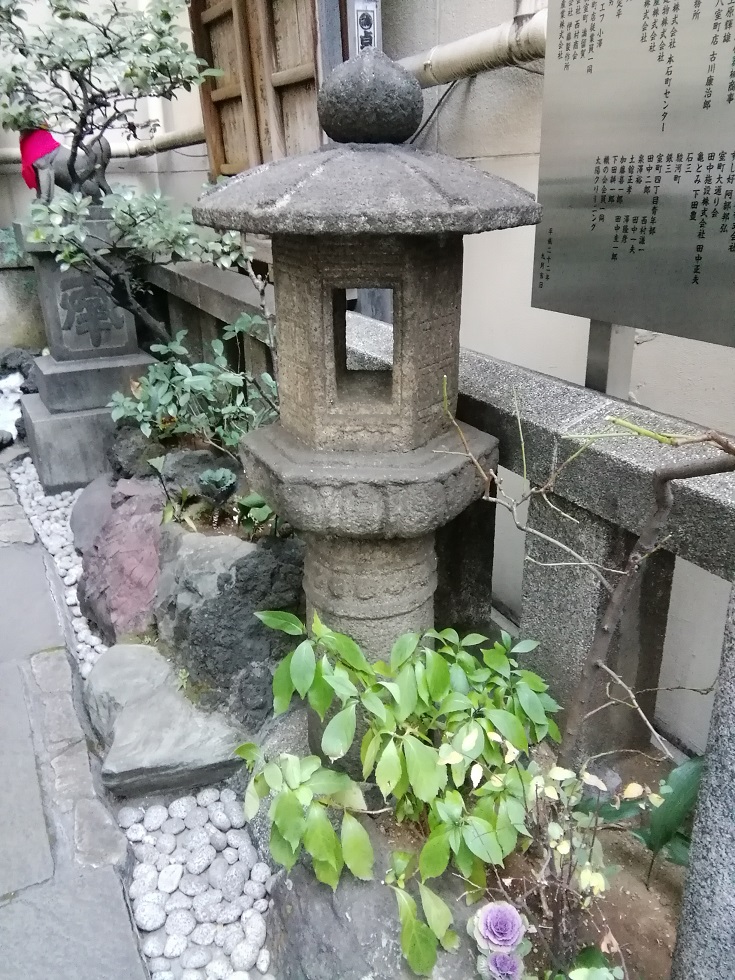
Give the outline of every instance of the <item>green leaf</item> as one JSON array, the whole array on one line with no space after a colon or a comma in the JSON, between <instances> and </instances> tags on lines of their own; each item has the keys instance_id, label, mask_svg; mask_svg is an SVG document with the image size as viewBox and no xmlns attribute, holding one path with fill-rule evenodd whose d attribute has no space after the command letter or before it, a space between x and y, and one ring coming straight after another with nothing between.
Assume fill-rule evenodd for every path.
<instances>
[{"instance_id":1,"label":"green leaf","mask_svg":"<svg viewBox=\"0 0 735 980\"><path fill-rule=\"evenodd\" d=\"M304 635L306 631L303 623L295 616L287 612L275 611L261 611L254 614L264 625L272 629L281 631L290 635L297 636Z\"/></svg>"},{"instance_id":2,"label":"green leaf","mask_svg":"<svg viewBox=\"0 0 735 980\"><path fill-rule=\"evenodd\" d=\"M387 716L385 704L381 700L374 692L366 691L361 695L361 701L366 710L379 719L380 722L384 722Z\"/></svg>"},{"instance_id":3,"label":"green leaf","mask_svg":"<svg viewBox=\"0 0 735 980\"><path fill-rule=\"evenodd\" d=\"M271 790L277 793L282 789L283 783L283 775L281 769L275 762L270 762L265 767L263 771L263 775L267 784Z\"/></svg>"},{"instance_id":4,"label":"green leaf","mask_svg":"<svg viewBox=\"0 0 735 980\"><path fill-rule=\"evenodd\" d=\"M540 694L545 692L548 690L548 686L539 675L524 669L519 669L514 671L514 674L522 680L534 691Z\"/></svg>"},{"instance_id":5,"label":"green leaf","mask_svg":"<svg viewBox=\"0 0 735 980\"><path fill-rule=\"evenodd\" d=\"M479 645L487 641L488 637L477 633L471 633L461 639L461 646L466 647Z\"/></svg>"},{"instance_id":6,"label":"green leaf","mask_svg":"<svg viewBox=\"0 0 735 980\"><path fill-rule=\"evenodd\" d=\"M396 707L395 714L397 721L401 722L407 718L415 711L418 699L418 695L415 674L412 665L408 664L401 669L396 679L399 690L399 696Z\"/></svg>"},{"instance_id":7,"label":"green leaf","mask_svg":"<svg viewBox=\"0 0 735 980\"><path fill-rule=\"evenodd\" d=\"M380 735L369 729L365 734L361 748L361 761L363 765L363 779L367 780L374 768L381 746L382 739Z\"/></svg>"},{"instance_id":8,"label":"green leaf","mask_svg":"<svg viewBox=\"0 0 735 980\"><path fill-rule=\"evenodd\" d=\"M237 747L234 754L243 759L248 767L251 768L258 761L260 750L256 743L252 742L246 742Z\"/></svg>"},{"instance_id":9,"label":"green leaf","mask_svg":"<svg viewBox=\"0 0 735 980\"><path fill-rule=\"evenodd\" d=\"M338 885L341 873L341 865L338 870L331 863L314 859L313 864L314 872L317 879L321 882L328 885L335 891Z\"/></svg>"},{"instance_id":10,"label":"green leaf","mask_svg":"<svg viewBox=\"0 0 735 980\"><path fill-rule=\"evenodd\" d=\"M321 662L316 664L314 678L307 695L309 704L313 710L317 712L322 722L333 700L334 694L332 687L328 684L323 675Z\"/></svg>"},{"instance_id":11,"label":"green leaf","mask_svg":"<svg viewBox=\"0 0 735 980\"><path fill-rule=\"evenodd\" d=\"M317 803L312 803L308 811L303 839L303 845L315 862L315 872L317 862L330 866L337 874L337 881L343 865L341 846L327 814L325 807ZM332 884L330 880L326 883Z\"/></svg>"},{"instance_id":12,"label":"green leaf","mask_svg":"<svg viewBox=\"0 0 735 980\"><path fill-rule=\"evenodd\" d=\"M351 745L355 735L356 721L356 709L354 701L335 715L328 724L323 734L321 746L324 753L332 762L345 755Z\"/></svg>"},{"instance_id":13,"label":"green leaf","mask_svg":"<svg viewBox=\"0 0 735 980\"><path fill-rule=\"evenodd\" d=\"M537 725L545 725L546 721L546 715L543 706L536 693L524 682L519 682L516 686L515 691L521 706L526 715Z\"/></svg>"},{"instance_id":14,"label":"green leaf","mask_svg":"<svg viewBox=\"0 0 735 980\"><path fill-rule=\"evenodd\" d=\"M345 863L354 876L362 880L372 880L374 856L372 845L366 830L349 812L345 812L343 818L341 832L342 855Z\"/></svg>"},{"instance_id":15,"label":"green leaf","mask_svg":"<svg viewBox=\"0 0 735 980\"><path fill-rule=\"evenodd\" d=\"M443 948L449 952L454 952L460 947L460 940L458 934L450 929L448 929L440 941ZM478 897L482 898L482 894Z\"/></svg>"},{"instance_id":16,"label":"green leaf","mask_svg":"<svg viewBox=\"0 0 735 980\"><path fill-rule=\"evenodd\" d=\"M561 742L561 734L557 724L553 718L547 717L547 724L549 737L557 744Z\"/></svg>"},{"instance_id":17,"label":"green leaf","mask_svg":"<svg viewBox=\"0 0 735 980\"><path fill-rule=\"evenodd\" d=\"M346 669L340 665L337 665L331 674L322 671L325 682L331 687L344 704L350 697L357 697L358 691L356 687L352 682Z\"/></svg>"},{"instance_id":18,"label":"green leaf","mask_svg":"<svg viewBox=\"0 0 735 980\"><path fill-rule=\"evenodd\" d=\"M244 798L244 816L247 821L252 820L258 812L260 805L260 799L255 786L255 780L254 778L249 781Z\"/></svg>"},{"instance_id":19,"label":"green leaf","mask_svg":"<svg viewBox=\"0 0 735 980\"><path fill-rule=\"evenodd\" d=\"M415 633L408 633L399 637L393 646L390 656L390 666L394 673L398 671L411 657L415 651L420 640L419 634Z\"/></svg>"},{"instance_id":20,"label":"green leaf","mask_svg":"<svg viewBox=\"0 0 735 980\"><path fill-rule=\"evenodd\" d=\"M521 723L514 715L507 711L500 709L487 709L486 715L500 734L506 738L515 748L521 751L528 751L528 742L525 732Z\"/></svg>"},{"instance_id":21,"label":"green leaf","mask_svg":"<svg viewBox=\"0 0 735 980\"><path fill-rule=\"evenodd\" d=\"M507 678L510 677L510 662L504 650L497 644L492 649L482 650L483 660L487 667Z\"/></svg>"},{"instance_id":22,"label":"green leaf","mask_svg":"<svg viewBox=\"0 0 735 980\"><path fill-rule=\"evenodd\" d=\"M279 665L274 674L272 687L274 696L273 703L274 714L277 716L284 713L288 710L292 696L294 692L294 687L290 671L291 659L294 654L289 654Z\"/></svg>"},{"instance_id":23,"label":"green leaf","mask_svg":"<svg viewBox=\"0 0 735 980\"><path fill-rule=\"evenodd\" d=\"M511 654L519 655L529 653L536 649L539 645L538 641L527 639L521 641L511 648Z\"/></svg>"},{"instance_id":24,"label":"green leaf","mask_svg":"<svg viewBox=\"0 0 735 980\"><path fill-rule=\"evenodd\" d=\"M347 787L350 782L350 778L344 773L340 773L330 769L324 768L320 768L311 775L305 785L317 796L330 796L343 790Z\"/></svg>"},{"instance_id":25,"label":"green leaf","mask_svg":"<svg viewBox=\"0 0 735 980\"><path fill-rule=\"evenodd\" d=\"M311 686L314 679L316 668L316 660L312 640L306 639L295 649L291 657L290 672L292 682L301 697L304 698Z\"/></svg>"},{"instance_id":26,"label":"green leaf","mask_svg":"<svg viewBox=\"0 0 735 980\"><path fill-rule=\"evenodd\" d=\"M677 865L686 867L689 863L690 849L690 839L678 832L665 847L665 854L668 860Z\"/></svg>"},{"instance_id":27,"label":"green leaf","mask_svg":"<svg viewBox=\"0 0 735 980\"><path fill-rule=\"evenodd\" d=\"M448 694L450 687L450 671L449 666L442 656L434 651L427 649L426 656L426 679L431 696L434 701L440 701Z\"/></svg>"},{"instance_id":28,"label":"green leaf","mask_svg":"<svg viewBox=\"0 0 735 980\"><path fill-rule=\"evenodd\" d=\"M446 769L444 765L440 764L437 750L419 741L415 736L408 735L404 738L403 745L410 784L418 798L424 802L431 803L446 782Z\"/></svg>"},{"instance_id":29,"label":"green leaf","mask_svg":"<svg viewBox=\"0 0 735 980\"><path fill-rule=\"evenodd\" d=\"M283 837L289 844L294 852L298 848L306 826L306 819L303 807L292 790L287 790L280 793L274 801L272 816L273 822Z\"/></svg>"},{"instance_id":30,"label":"green leaf","mask_svg":"<svg viewBox=\"0 0 735 980\"><path fill-rule=\"evenodd\" d=\"M497 865L502 864L503 858L502 849L498 841L496 831L488 821L476 816L469 816L463 830L463 839L470 851L486 863Z\"/></svg>"},{"instance_id":31,"label":"green leaf","mask_svg":"<svg viewBox=\"0 0 735 980\"><path fill-rule=\"evenodd\" d=\"M271 854L277 863L283 865L286 869L290 871L297 859L300 847L294 849L283 836L278 829L275 823L271 823L270 840L269 844Z\"/></svg>"},{"instance_id":32,"label":"green leaf","mask_svg":"<svg viewBox=\"0 0 735 980\"><path fill-rule=\"evenodd\" d=\"M337 633L333 633L328 643L325 639L325 645L331 646L342 661L358 673L362 673L373 674L370 666L359 647L351 638L343 634Z\"/></svg>"},{"instance_id":33,"label":"green leaf","mask_svg":"<svg viewBox=\"0 0 735 980\"><path fill-rule=\"evenodd\" d=\"M411 896L401 889L393 888L398 904L399 916L401 923L401 945L403 953L411 969L420 976L431 976L437 957L437 939L429 927L417 919L416 905Z\"/></svg>"},{"instance_id":34,"label":"green leaf","mask_svg":"<svg viewBox=\"0 0 735 980\"><path fill-rule=\"evenodd\" d=\"M399 754L394 740L390 739L387 743L378 762L375 773L375 779L385 799L387 799L398 783L401 777L402 769Z\"/></svg>"},{"instance_id":35,"label":"green leaf","mask_svg":"<svg viewBox=\"0 0 735 980\"><path fill-rule=\"evenodd\" d=\"M421 850L419 858L419 868L421 875L424 880L440 876L445 871L449 861L450 851L449 838L447 829L439 825L432 832Z\"/></svg>"},{"instance_id":36,"label":"green leaf","mask_svg":"<svg viewBox=\"0 0 735 980\"><path fill-rule=\"evenodd\" d=\"M470 689L470 684L464 669L456 663L451 665L450 670L450 677L452 690L459 695L466 695Z\"/></svg>"},{"instance_id":37,"label":"green leaf","mask_svg":"<svg viewBox=\"0 0 735 980\"><path fill-rule=\"evenodd\" d=\"M422 906L427 923L437 939L441 940L447 931L453 923L453 917L451 911L444 901L423 883L419 883L419 888Z\"/></svg>"},{"instance_id":38,"label":"green leaf","mask_svg":"<svg viewBox=\"0 0 735 980\"><path fill-rule=\"evenodd\" d=\"M670 793L665 796L664 803L651 812L649 824L649 846L655 854L672 840L696 805L703 766L703 758L695 758L687 761L672 771L666 782L671 789Z\"/></svg>"}]
</instances>

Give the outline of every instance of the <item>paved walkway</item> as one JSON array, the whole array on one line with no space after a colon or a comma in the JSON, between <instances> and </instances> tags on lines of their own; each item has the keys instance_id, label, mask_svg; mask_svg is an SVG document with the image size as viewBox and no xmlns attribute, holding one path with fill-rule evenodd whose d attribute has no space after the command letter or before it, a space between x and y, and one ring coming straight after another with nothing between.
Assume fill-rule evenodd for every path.
<instances>
[{"instance_id":1,"label":"paved walkway","mask_svg":"<svg viewBox=\"0 0 735 980\"><path fill-rule=\"evenodd\" d=\"M78 676L70 670L60 605L53 597L64 594L55 571L23 513L0 456L0 980L147 980L120 880L128 859L127 844L103 802L95 795L95 779L87 750L87 737L75 707Z\"/></svg>"}]
</instances>

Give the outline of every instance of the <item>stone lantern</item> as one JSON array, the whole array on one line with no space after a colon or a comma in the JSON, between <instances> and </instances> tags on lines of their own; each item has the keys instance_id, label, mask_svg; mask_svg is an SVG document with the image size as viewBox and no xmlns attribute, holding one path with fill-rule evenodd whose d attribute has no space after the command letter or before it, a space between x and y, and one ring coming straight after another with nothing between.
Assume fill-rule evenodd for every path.
<instances>
[{"instance_id":1,"label":"stone lantern","mask_svg":"<svg viewBox=\"0 0 735 980\"><path fill-rule=\"evenodd\" d=\"M249 481L306 540L305 589L308 606L331 628L350 634L372 658L384 656L401 633L432 628L436 570L434 533L482 495L485 481L466 453L446 408L453 413L457 403L463 235L536 223L541 213L532 196L515 185L453 159L402 145L422 121L422 95L415 78L373 50L335 69L319 95L320 121L333 142L310 154L276 161L242 174L205 195L194 211L197 222L272 236L278 345L281 422L247 434L240 447ZM393 360L391 370L353 370L347 350L347 289L393 290ZM464 437L473 456L486 469L497 465L497 439L463 424Z\"/></svg>"}]
</instances>

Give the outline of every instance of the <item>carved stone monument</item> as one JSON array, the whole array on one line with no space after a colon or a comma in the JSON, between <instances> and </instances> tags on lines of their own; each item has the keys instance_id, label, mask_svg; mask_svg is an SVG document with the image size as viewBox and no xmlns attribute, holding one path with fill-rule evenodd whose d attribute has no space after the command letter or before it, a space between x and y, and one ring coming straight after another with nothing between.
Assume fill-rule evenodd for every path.
<instances>
[{"instance_id":1,"label":"carved stone monument","mask_svg":"<svg viewBox=\"0 0 735 980\"><path fill-rule=\"evenodd\" d=\"M21 403L29 445L42 484L47 492L52 493L85 485L106 469L105 442L114 427L107 405L114 390L129 390L130 382L144 373L152 358L138 349L135 322L131 314L117 306L90 274L72 269L62 273L53 254L44 243L25 243L22 227L15 225L18 243L30 254L36 273L39 296L45 324L49 354L35 359L38 394L22 396ZM93 208L90 232L102 238L107 232L104 208Z\"/></svg>"},{"instance_id":2,"label":"carved stone monument","mask_svg":"<svg viewBox=\"0 0 735 980\"><path fill-rule=\"evenodd\" d=\"M433 627L433 599L436 586L435 532L483 494L484 480L465 451L450 418L457 402L463 234L536 223L541 212L530 195L516 186L458 161L400 145L420 124L422 103L418 82L376 50L336 68L319 95L320 119L328 135L338 141L306 156L284 159L244 173L202 197L194 212L196 221L222 229L231 228L272 235L279 347L281 420L244 437L241 449L249 479L278 512L301 532L306 542L305 588L308 605L332 628L351 634L372 658L384 656L400 633ZM346 290L372 288L393 290L393 363L390 371L351 370L346 341ZM483 468L497 464L497 439L468 426L461 426L468 448Z\"/></svg>"}]
</instances>

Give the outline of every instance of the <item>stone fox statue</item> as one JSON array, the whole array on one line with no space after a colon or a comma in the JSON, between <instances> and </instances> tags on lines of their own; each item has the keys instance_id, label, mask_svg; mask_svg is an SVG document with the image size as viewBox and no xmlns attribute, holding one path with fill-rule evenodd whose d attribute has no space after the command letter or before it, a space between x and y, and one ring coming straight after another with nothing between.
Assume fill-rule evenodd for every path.
<instances>
[{"instance_id":1,"label":"stone fox statue","mask_svg":"<svg viewBox=\"0 0 735 980\"><path fill-rule=\"evenodd\" d=\"M109 143L103 137L86 146L80 145L75 162L75 169L78 179L73 183L69 170L70 150L59 143L47 129L21 131L20 140L22 174L26 184L37 192L37 198L49 205L53 199L55 187L71 192L75 186L97 203L101 203L102 195L112 193L106 180L105 173L111 154Z\"/></svg>"}]
</instances>

